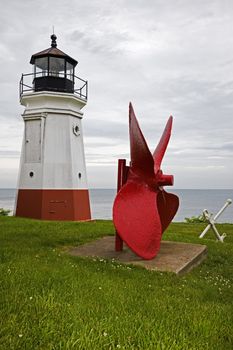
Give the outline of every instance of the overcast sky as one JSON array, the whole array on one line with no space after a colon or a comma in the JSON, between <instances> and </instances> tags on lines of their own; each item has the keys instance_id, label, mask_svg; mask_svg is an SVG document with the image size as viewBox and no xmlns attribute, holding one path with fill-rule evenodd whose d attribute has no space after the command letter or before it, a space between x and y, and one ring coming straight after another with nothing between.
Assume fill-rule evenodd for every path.
<instances>
[{"instance_id":1,"label":"overcast sky","mask_svg":"<svg viewBox=\"0 0 233 350\"><path fill-rule=\"evenodd\" d=\"M169 115L175 116L172 135L162 166L163 171L175 176L175 188L233 188L233 12L233 1L221 0L160 0L87 0L83 1L45 0L36 1L32 0L0 0L0 141L0 187L16 187L23 130L22 111L18 96L18 84L22 72L31 72L30 58L32 54L49 47L53 24L57 38L58 48L79 61L76 71L77 75L89 81L89 99L84 111L83 125L85 149L89 187L112 188L116 186L117 158L129 158L128 121L128 104L131 100L149 148L153 151L160 137Z\"/></svg>"}]
</instances>

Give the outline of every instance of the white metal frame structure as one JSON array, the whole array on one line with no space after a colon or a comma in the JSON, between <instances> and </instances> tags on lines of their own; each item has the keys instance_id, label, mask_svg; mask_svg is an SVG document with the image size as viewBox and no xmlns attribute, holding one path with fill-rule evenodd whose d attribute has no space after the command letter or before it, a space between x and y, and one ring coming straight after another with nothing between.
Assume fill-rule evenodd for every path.
<instances>
[{"instance_id":1,"label":"white metal frame structure","mask_svg":"<svg viewBox=\"0 0 233 350\"><path fill-rule=\"evenodd\" d=\"M208 223L209 223L202 233L200 234L199 238L203 238L207 232L210 228L212 229L217 239L223 243L224 239L226 236L226 234L224 232L221 236L219 233L215 225L215 223L217 219L223 212L232 202L232 200L231 199L227 199L226 203L224 205L214 217L213 218L213 214L210 214L207 209L205 209L203 210L203 214L205 217Z\"/></svg>"}]
</instances>

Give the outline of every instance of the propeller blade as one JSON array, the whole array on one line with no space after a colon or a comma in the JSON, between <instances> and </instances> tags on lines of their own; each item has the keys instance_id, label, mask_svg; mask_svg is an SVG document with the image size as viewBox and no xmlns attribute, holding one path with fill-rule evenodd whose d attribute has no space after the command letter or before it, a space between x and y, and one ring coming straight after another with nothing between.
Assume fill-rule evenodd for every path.
<instances>
[{"instance_id":1,"label":"propeller blade","mask_svg":"<svg viewBox=\"0 0 233 350\"><path fill-rule=\"evenodd\" d=\"M131 172L139 177L145 181L149 180L150 178L154 178L154 161L151 153L148 147L137 120L134 112L132 104L130 102L129 107L129 126L130 142L131 164L130 163Z\"/></svg>"},{"instance_id":2,"label":"propeller blade","mask_svg":"<svg viewBox=\"0 0 233 350\"><path fill-rule=\"evenodd\" d=\"M169 193L163 190L160 190L157 197L157 205L162 227L162 232L164 232L174 217L178 209L179 205L179 198L175 195L171 193Z\"/></svg>"},{"instance_id":3,"label":"propeller blade","mask_svg":"<svg viewBox=\"0 0 233 350\"><path fill-rule=\"evenodd\" d=\"M128 181L117 194L113 207L113 218L114 224L119 235L123 240L136 254L144 259L151 259L155 257L159 251L162 232L162 227L157 207L156 200L158 192L153 191L145 184L134 181Z\"/></svg>"},{"instance_id":4,"label":"propeller blade","mask_svg":"<svg viewBox=\"0 0 233 350\"><path fill-rule=\"evenodd\" d=\"M172 124L173 118L174 117L170 116L166 125L164 131L160 140L153 154L154 164L154 173L156 174L160 168L161 163L169 141L171 134Z\"/></svg>"}]
</instances>

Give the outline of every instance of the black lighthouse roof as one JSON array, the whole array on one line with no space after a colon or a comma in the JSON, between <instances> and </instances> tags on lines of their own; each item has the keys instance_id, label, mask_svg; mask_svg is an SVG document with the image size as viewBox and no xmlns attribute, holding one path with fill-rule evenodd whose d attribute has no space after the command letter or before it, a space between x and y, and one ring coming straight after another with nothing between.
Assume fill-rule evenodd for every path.
<instances>
[{"instance_id":1,"label":"black lighthouse roof","mask_svg":"<svg viewBox=\"0 0 233 350\"><path fill-rule=\"evenodd\" d=\"M57 48L56 38L57 40L57 38L55 34L54 34L50 36L52 41L51 43L51 47L49 48L34 54L31 57L30 63L33 64L35 63L35 59L45 57L51 56L50 57L64 58L64 59L75 67L77 65L78 61L77 61L68 55L64 53L64 52Z\"/></svg>"}]
</instances>

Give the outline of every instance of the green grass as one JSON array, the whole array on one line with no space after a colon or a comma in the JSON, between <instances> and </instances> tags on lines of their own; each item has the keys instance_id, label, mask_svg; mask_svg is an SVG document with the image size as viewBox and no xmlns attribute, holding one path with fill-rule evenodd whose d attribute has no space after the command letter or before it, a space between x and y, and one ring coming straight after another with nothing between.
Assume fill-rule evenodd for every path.
<instances>
[{"instance_id":1,"label":"green grass","mask_svg":"<svg viewBox=\"0 0 233 350\"><path fill-rule=\"evenodd\" d=\"M193 224L173 223L164 235L163 239L206 244L208 248L208 258L191 272L181 278L171 273L150 272L141 268L126 266L111 262L69 256L64 248L68 246L76 246L105 235L115 234L112 221L101 221L85 223L61 222L46 222L8 217L0 217L0 267L1 271L0 302L0 350L39 349L51 350L64 349L132 349L165 350L216 349L233 350L233 295L232 291L233 279L233 225L227 224L219 226L221 232L226 232L227 236L224 243L216 242L212 233L208 233L202 241L197 237L206 224Z\"/></svg>"}]
</instances>

